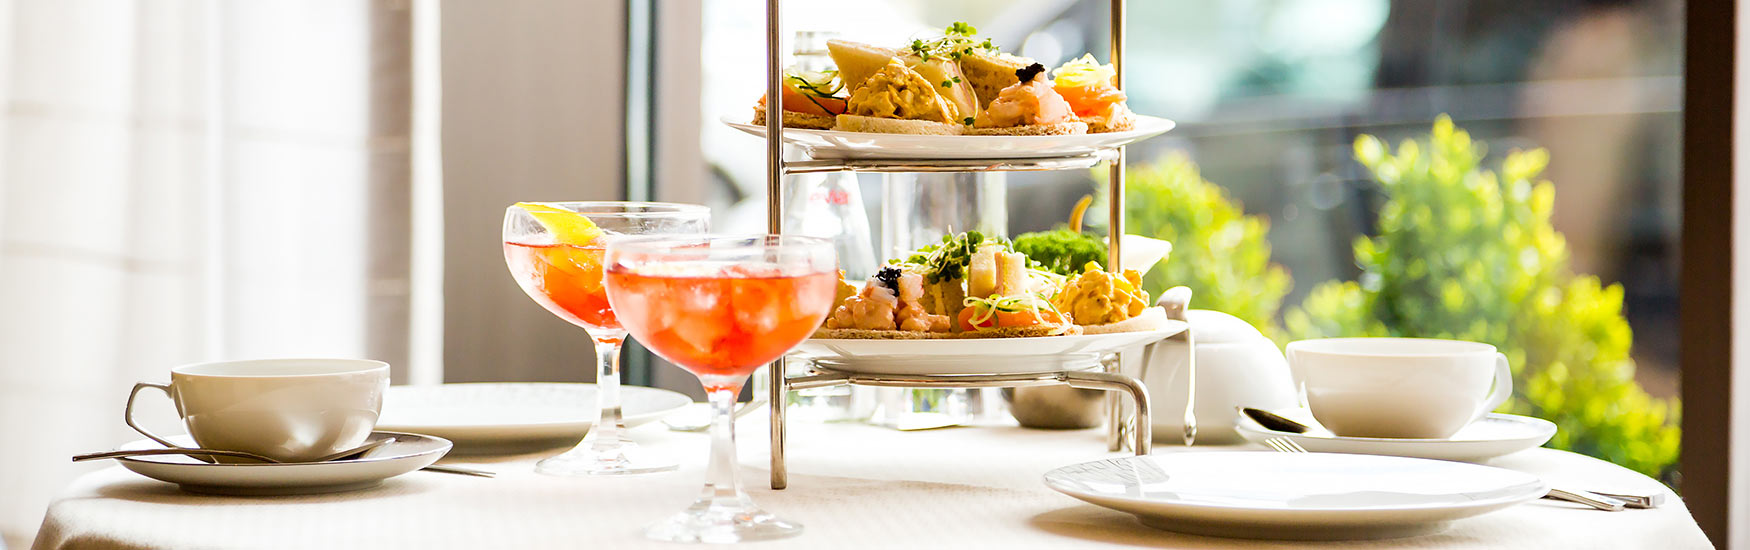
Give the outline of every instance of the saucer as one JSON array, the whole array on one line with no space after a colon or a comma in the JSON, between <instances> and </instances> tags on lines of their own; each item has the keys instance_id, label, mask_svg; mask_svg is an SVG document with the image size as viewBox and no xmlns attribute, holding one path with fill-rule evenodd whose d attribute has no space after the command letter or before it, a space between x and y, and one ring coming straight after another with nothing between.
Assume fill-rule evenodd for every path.
<instances>
[{"instance_id":1,"label":"saucer","mask_svg":"<svg viewBox=\"0 0 1750 550\"><path fill-rule=\"evenodd\" d=\"M395 441L372 450L360 459L319 463L251 464L206 463L185 455L156 455L119 458L119 462L127 469L150 478L179 485L182 490L194 493L247 496L276 496L342 492L374 487L386 479L424 468L441 459L452 446L449 441L440 438L408 433L377 431L372 433L367 441L393 437ZM165 446L148 439L142 439L122 445L119 450L157 449ZM168 437L176 445L195 447L193 439L187 435Z\"/></svg>"},{"instance_id":2,"label":"saucer","mask_svg":"<svg viewBox=\"0 0 1750 550\"><path fill-rule=\"evenodd\" d=\"M1059 468L1046 473L1043 481L1052 489L1093 504L1136 515L1143 525L1171 531L1222 537L1315 540L1346 540L1406 537L1438 532L1457 519L1479 515L1541 497L1549 489L1540 478L1526 473L1475 464L1396 457L1345 454L1208 451L1178 452L1101 460Z\"/></svg>"},{"instance_id":3,"label":"saucer","mask_svg":"<svg viewBox=\"0 0 1750 550\"><path fill-rule=\"evenodd\" d=\"M1382 455L1473 462L1478 462L1543 445L1558 431L1553 423L1541 419L1510 414L1492 413L1460 430L1450 438L1432 439L1347 437L1335 435L1319 425L1307 408L1291 408L1269 411L1311 427L1306 434L1298 434L1269 430L1242 414L1236 425L1237 431L1247 440L1257 444L1271 437L1286 438L1313 452Z\"/></svg>"},{"instance_id":4,"label":"saucer","mask_svg":"<svg viewBox=\"0 0 1750 550\"><path fill-rule=\"evenodd\" d=\"M450 440L455 446L453 454L513 454L572 446L585 436L597 418L595 385L572 383L458 383L424 386L391 386L385 395L381 416L376 425L378 429L425 434ZM623 417L628 428L649 423L693 403L691 398L676 392L646 387L621 385Z\"/></svg>"}]
</instances>

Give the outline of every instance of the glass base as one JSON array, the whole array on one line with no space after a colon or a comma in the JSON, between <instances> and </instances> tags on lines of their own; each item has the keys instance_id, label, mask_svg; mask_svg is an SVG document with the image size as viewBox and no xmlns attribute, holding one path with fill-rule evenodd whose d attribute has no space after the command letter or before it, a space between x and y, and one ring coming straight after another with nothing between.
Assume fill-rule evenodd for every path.
<instances>
[{"instance_id":1,"label":"glass base","mask_svg":"<svg viewBox=\"0 0 1750 550\"><path fill-rule=\"evenodd\" d=\"M757 507L744 497L740 499L726 499L729 503L707 499L698 501L684 511L648 526L645 531L647 538L672 542L720 544L788 538L802 534L803 527L798 523L779 518Z\"/></svg>"},{"instance_id":2,"label":"glass base","mask_svg":"<svg viewBox=\"0 0 1750 550\"><path fill-rule=\"evenodd\" d=\"M535 471L543 474L569 477L607 475L633 475L677 470L678 464L673 460L644 450L634 443L624 442L614 448L599 451L595 449L591 440L586 439L576 447L562 454L541 460L536 464Z\"/></svg>"}]
</instances>

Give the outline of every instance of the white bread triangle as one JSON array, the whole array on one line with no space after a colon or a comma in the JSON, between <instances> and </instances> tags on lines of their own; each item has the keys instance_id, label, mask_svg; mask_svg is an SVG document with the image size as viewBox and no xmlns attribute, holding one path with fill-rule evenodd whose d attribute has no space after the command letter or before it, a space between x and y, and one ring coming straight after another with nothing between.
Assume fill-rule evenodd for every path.
<instances>
[{"instance_id":1,"label":"white bread triangle","mask_svg":"<svg viewBox=\"0 0 1750 550\"><path fill-rule=\"evenodd\" d=\"M870 76L879 71L893 58L899 54L896 50L847 40L832 39L827 42L828 52L838 69L840 78L845 90L854 90L862 85Z\"/></svg>"}]
</instances>

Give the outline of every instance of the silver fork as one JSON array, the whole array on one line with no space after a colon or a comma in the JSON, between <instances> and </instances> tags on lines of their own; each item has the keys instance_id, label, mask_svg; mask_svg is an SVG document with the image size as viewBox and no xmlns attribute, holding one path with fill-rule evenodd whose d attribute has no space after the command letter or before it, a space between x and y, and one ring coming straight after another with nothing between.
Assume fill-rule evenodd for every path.
<instances>
[{"instance_id":1,"label":"silver fork","mask_svg":"<svg viewBox=\"0 0 1750 550\"><path fill-rule=\"evenodd\" d=\"M1263 440L1264 445L1278 452L1289 453L1307 453L1308 451L1292 440L1281 437L1271 437Z\"/></svg>"},{"instance_id":2,"label":"silver fork","mask_svg":"<svg viewBox=\"0 0 1750 550\"><path fill-rule=\"evenodd\" d=\"M1625 501L1585 491L1551 488L1543 498L1556 500L1560 500L1587 505L1600 510L1609 511L1622 511L1625 507ZM1273 450L1285 453L1307 453L1308 451L1292 440L1281 437L1266 438L1262 443Z\"/></svg>"}]
</instances>

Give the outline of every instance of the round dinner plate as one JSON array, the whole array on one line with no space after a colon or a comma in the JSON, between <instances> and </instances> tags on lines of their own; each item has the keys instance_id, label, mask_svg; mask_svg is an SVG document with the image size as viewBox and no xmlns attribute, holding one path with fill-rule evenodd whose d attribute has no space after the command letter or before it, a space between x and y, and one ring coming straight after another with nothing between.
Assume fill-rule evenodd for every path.
<instances>
[{"instance_id":1,"label":"round dinner plate","mask_svg":"<svg viewBox=\"0 0 1750 550\"><path fill-rule=\"evenodd\" d=\"M1510 414L1492 413L1462 429L1449 438L1441 439L1378 438L1337 436L1320 426L1306 407L1269 411L1312 428L1307 433L1299 434L1269 430L1241 414L1235 428L1247 440L1258 444L1271 437L1280 437L1292 440L1308 451L1396 456L1474 462L1483 461L1543 445L1556 433L1557 427L1551 422L1541 419Z\"/></svg>"},{"instance_id":2,"label":"round dinner plate","mask_svg":"<svg viewBox=\"0 0 1750 550\"><path fill-rule=\"evenodd\" d=\"M185 455L156 455L118 458L125 468L150 478L179 485L183 490L196 493L254 496L273 496L340 492L374 487L389 478L424 468L442 458L452 447L450 442L441 438L409 433L377 431L371 434L367 441L393 437L395 441L377 448L354 460L313 463L267 464L257 463L207 463ZM165 446L149 439L142 439L122 445L119 450L158 449ZM180 446L196 447L192 437L182 434L167 439Z\"/></svg>"},{"instance_id":3,"label":"round dinner plate","mask_svg":"<svg viewBox=\"0 0 1750 550\"><path fill-rule=\"evenodd\" d=\"M1102 460L1058 468L1043 476L1048 487L1093 504L1136 515L1143 524L1164 530L1222 537L1309 540L1341 540L1406 537L1441 531L1453 520L1479 515L1540 497L1548 491L1542 479L1526 473L1467 463L1370 455L1257 452L1178 452Z\"/></svg>"},{"instance_id":4,"label":"round dinner plate","mask_svg":"<svg viewBox=\"0 0 1750 550\"><path fill-rule=\"evenodd\" d=\"M456 446L456 454L512 454L574 445L585 436L597 418L595 385L578 383L459 383L423 386L391 386L385 396L377 429L427 434L451 440ZM628 427L649 423L692 403L692 399L678 392L646 387L621 385L623 416Z\"/></svg>"},{"instance_id":5,"label":"round dinner plate","mask_svg":"<svg viewBox=\"0 0 1750 550\"><path fill-rule=\"evenodd\" d=\"M921 375L1019 374L1071 370L1094 366L1102 354L1155 342L1182 332L1187 327L1182 321L1168 321L1167 327L1161 330L1089 335L1008 338L920 339L809 339L796 348L795 353L811 359L818 365L833 370L858 374Z\"/></svg>"},{"instance_id":6,"label":"round dinner plate","mask_svg":"<svg viewBox=\"0 0 1750 550\"><path fill-rule=\"evenodd\" d=\"M1122 132L1048 136L966 136L896 134L786 128L783 133L785 141L808 149L811 157L820 159L835 158L860 159L1005 159L1053 157L1086 154L1100 150L1134 143L1169 131L1176 125L1172 120L1138 114L1134 129ZM754 136L765 137L766 127L724 117L722 123Z\"/></svg>"}]
</instances>

